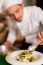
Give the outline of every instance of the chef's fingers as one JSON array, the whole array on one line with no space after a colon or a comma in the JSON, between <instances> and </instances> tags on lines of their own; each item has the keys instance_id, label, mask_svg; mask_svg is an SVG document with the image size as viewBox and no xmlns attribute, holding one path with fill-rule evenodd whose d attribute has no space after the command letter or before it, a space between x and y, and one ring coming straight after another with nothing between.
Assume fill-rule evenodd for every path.
<instances>
[{"instance_id":1,"label":"chef's fingers","mask_svg":"<svg viewBox=\"0 0 43 65\"><path fill-rule=\"evenodd\" d=\"M43 32L40 33L42 38L43 40Z\"/></svg>"},{"instance_id":2,"label":"chef's fingers","mask_svg":"<svg viewBox=\"0 0 43 65\"><path fill-rule=\"evenodd\" d=\"M43 45L43 41L42 43L39 44L42 45Z\"/></svg>"},{"instance_id":3,"label":"chef's fingers","mask_svg":"<svg viewBox=\"0 0 43 65\"><path fill-rule=\"evenodd\" d=\"M42 39L42 37L41 33L38 33L37 35L37 39L40 40Z\"/></svg>"}]
</instances>

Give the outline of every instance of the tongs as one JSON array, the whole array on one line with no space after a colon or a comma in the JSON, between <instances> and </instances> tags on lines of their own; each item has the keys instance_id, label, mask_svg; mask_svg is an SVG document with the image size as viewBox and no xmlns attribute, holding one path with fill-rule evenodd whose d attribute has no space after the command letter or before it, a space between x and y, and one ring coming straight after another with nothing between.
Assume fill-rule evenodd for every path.
<instances>
[{"instance_id":1,"label":"tongs","mask_svg":"<svg viewBox=\"0 0 43 65\"><path fill-rule=\"evenodd\" d=\"M28 50L31 52L35 51L35 50L38 46L39 44L43 43L43 40L41 40L38 44L34 44L28 47Z\"/></svg>"}]
</instances>

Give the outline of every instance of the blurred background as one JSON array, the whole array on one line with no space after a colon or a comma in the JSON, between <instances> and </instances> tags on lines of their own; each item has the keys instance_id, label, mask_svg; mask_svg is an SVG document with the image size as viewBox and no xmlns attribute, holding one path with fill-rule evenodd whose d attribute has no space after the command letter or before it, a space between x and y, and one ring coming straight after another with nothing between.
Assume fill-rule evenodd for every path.
<instances>
[{"instance_id":1,"label":"blurred background","mask_svg":"<svg viewBox=\"0 0 43 65\"><path fill-rule=\"evenodd\" d=\"M43 0L23 0L25 6L34 6L35 5L42 8L43 10Z\"/></svg>"},{"instance_id":2,"label":"blurred background","mask_svg":"<svg viewBox=\"0 0 43 65\"><path fill-rule=\"evenodd\" d=\"M23 0L25 6L32 6L36 4L36 0Z\"/></svg>"}]
</instances>

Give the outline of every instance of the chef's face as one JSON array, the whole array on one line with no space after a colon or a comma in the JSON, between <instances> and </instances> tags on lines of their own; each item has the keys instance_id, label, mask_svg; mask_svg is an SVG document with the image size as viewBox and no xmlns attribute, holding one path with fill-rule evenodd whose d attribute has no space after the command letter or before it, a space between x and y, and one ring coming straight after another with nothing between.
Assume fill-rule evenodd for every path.
<instances>
[{"instance_id":1,"label":"chef's face","mask_svg":"<svg viewBox=\"0 0 43 65\"><path fill-rule=\"evenodd\" d=\"M12 7L8 8L6 12L11 18L11 19L15 20L19 22L23 19L23 5L19 4L17 5L13 5Z\"/></svg>"}]
</instances>

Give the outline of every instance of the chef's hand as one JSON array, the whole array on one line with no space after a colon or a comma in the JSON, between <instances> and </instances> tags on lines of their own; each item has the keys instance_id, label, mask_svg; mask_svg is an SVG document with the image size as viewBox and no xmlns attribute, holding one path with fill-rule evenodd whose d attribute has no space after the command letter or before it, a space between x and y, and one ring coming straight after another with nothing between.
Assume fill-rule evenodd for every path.
<instances>
[{"instance_id":1,"label":"chef's hand","mask_svg":"<svg viewBox=\"0 0 43 65\"><path fill-rule=\"evenodd\" d=\"M43 32L41 32L37 34L37 39L39 42L43 41ZM39 44L42 45L43 45L43 43Z\"/></svg>"},{"instance_id":2,"label":"chef's hand","mask_svg":"<svg viewBox=\"0 0 43 65\"><path fill-rule=\"evenodd\" d=\"M4 43L7 48L13 47L13 44L9 41L7 41Z\"/></svg>"}]
</instances>

